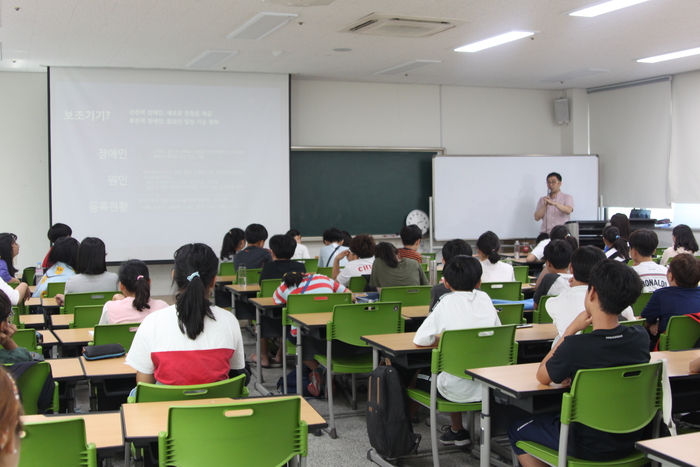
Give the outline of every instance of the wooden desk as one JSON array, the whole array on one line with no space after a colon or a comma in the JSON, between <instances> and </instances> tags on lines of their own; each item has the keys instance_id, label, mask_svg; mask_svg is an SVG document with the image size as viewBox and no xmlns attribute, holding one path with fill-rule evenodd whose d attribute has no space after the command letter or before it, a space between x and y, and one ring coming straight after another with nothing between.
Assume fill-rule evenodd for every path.
<instances>
[{"instance_id":1,"label":"wooden desk","mask_svg":"<svg viewBox=\"0 0 700 467\"><path fill-rule=\"evenodd\" d=\"M41 306L47 308L58 308L59 306L57 302L56 301L55 297L50 297L52 298L42 298L41 301Z\"/></svg>"},{"instance_id":2,"label":"wooden desk","mask_svg":"<svg viewBox=\"0 0 700 467\"><path fill-rule=\"evenodd\" d=\"M28 328L40 328L44 327L45 323L45 319L43 314L30 314L26 315L19 315L19 321L24 324Z\"/></svg>"},{"instance_id":3,"label":"wooden desk","mask_svg":"<svg viewBox=\"0 0 700 467\"><path fill-rule=\"evenodd\" d=\"M216 282L219 283L231 283L236 281L236 275L230 275L226 276L217 276L216 278Z\"/></svg>"},{"instance_id":4,"label":"wooden desk","mask_svg":"<svg viewBox=\"0 0 700 467\"><path fill-rule=\"evenodd\" d=\"M41 306L41 298L37 297L32 297L25 301L25 306L32 307L36 307Z\"/></svg>"},{"instance_id":5,"label":"wooden desk","mask_svg":"<svg viewBox=\"0 0 700 467\"><path fill-rule=\"evenodd\" d=\"M30 285L32 286L28 286L29 291L33 294L35 292L36 288L36 286L34 285Z\"/></svg>"},{"instance_id":6,"label":"wooden desk","mask_svg":"<svg viewBox=\"0 0 700 467\"><path fill-rule=\"evenodd\" d=\"M94 443L101 457L110 457L115 452L123 450L124 446L120 422L121 418L120 413L115 412L111 413L77 414L41 415L24 415L21 420L25 423L49 421L59 419L70 419L81 418L85 420L86 438L88 443Z\"/></svg>"},{"instance_id":7,"label":"wooden desk","mask_svg":"<svg viewBox=\"0 0 700 467\"><path fill-rule=\"evenodd\" d=\"M39 330L41 331L36 331L43 336L43 341L42 346L50 346L57 345L59 342L56 337L51 331L47 330Z\"/></svg>"},{"instance_id":8,"label":"wooden desk","mask_svg":"<svg viewBox=\"0 0 700 467\"><path fill-rule=\"evenodd\" d=\"M76 381L85 379L85 375L84 370L79 358L54 359L48 359L46 360L51 366L53 378L58 381Z\"/></svg>"},{"instance_id":9,"label":"wooden desk","mask_svg":"<svg viewBox=\"0 0 700 467\"><path fill-rule=\"evenodd\" d=\"M136 375L136 370L125 363L126 357L122 355L122 357L90 361L83 358L85 357L79 357L81 363L84 370L85 376L87 379L94 380L100 380L118 378Z\"/></svg>"},{"instance_id":10,"label":"wooden desk","mask_svg":"<svg viewBox=\"0 0 700 467\"><path fill-rule=\"evenodd\" d=\"M686 467L696 467L700 466L700 433L692 433L673 437L669 437L640 441L636 443L636 448L643 452L650 460L660 462L663 466Z\"/></svg>"},{"instance_id":11,"label":"wooden desk","mask_svg":"<svg viewBox=\"0 0 700 467\"><path fill-rule=\"evenodd\" d=\"M76 328L72 329L58 329L53 331L56 337L63 346L84 346L89 342L93 341L93 328Z\"/></svg>"},{"instance_id":12,"label":"wooden desk","mask_svg":"<svg viewBox=\"0 0 700 467\"><path fill-rule=\"evenodd\" d=\"M67 328L70 322L72 322L74 318L74 314L58 314L54 315L50 315L51 325L53 329L60 328Z\"/></svg>"},{"instance_id":13,"label":"wooden desk","mask_svg":"<svg viewBox=\"0 0 700 467\"><path fill-rule=\"evenodd\" d=\"M663 351L651 352L651 357L650 361L657 361L661 359L668 359L668 370L669 378L680 378L685 377L700 378L700 374L690 372L689 367L690 362L700 357L700 349L691 349L693 350L675 351Z\"/></svg>"},{"instance_id":14,"label":"wooden desk","mask_svg":"<svg viewBox=\"0 0 700 467\"><path fill-rule=\"evenodd\" d=\"M262 371L263 370L260 356L261 354L261 315L272 317L276 316L281 318L281 311L285 304L277 304L272 297L263 297L259 298L250 298L248 301L254 305L256 309L256 356L258 356L256 364L256 381L253 387L264 396L273 394L263 385L264 381ZM283 374L286 375L286 359L283 360ZM286 336L281 337L286 339Z\"/></svg>"},{"instance_id":15,"label":"wooden desk","mask_svg":"<svg viewBox=\"0 0 700 467\"><path fill-rule=\"evenodd\" d=\"M260 284L249 284L245 286L240 286L235 284L233 285L229 285L225 286L226 289L232 292L237 295L248 294L255 294L260 291Z\"/></svg>"},{"instance_id":16,"label":"wooden desk","mask_svg":"<svg viewBox=\"0 0 700 467\"><path fill-rule=\"evenodd\" d=\"M700 349L691 349L693 350L652 352L651 355L651 362L664 358L668 360L668 370L673 398L672 413L690 412L700 410L700 397L698 397L698 387L700 387L700 374L696 373L691 373L689 369L689 363L693 360L700 357Z\"/></svg>"},{"instance_id":17,"label":"wooden desk","mask_svg":"<svg viewBox=\"0 0 700 467\"><path fill-rule=\"evenodd\" d=\"M422 306L402 306L401 312L402 316L406 319L426 318L430 312L430 305L424 305Z\"/></svg>"}]
</instances>

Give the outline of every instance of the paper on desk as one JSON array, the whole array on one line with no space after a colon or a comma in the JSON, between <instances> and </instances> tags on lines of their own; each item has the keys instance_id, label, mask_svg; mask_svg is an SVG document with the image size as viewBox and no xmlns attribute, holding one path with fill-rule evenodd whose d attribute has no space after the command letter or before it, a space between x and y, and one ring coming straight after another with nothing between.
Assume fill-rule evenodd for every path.
<instances>
[{"instance_id":1,"label":"paper on desk","mask_svg":"<svg viewBox=\"0 0 700 467\"><path fill-rule=\"evenodd\" d=\"M91 330L87 332L89 333L89 334L94 337L94 331Z\"/></svg>"}]
</instances>

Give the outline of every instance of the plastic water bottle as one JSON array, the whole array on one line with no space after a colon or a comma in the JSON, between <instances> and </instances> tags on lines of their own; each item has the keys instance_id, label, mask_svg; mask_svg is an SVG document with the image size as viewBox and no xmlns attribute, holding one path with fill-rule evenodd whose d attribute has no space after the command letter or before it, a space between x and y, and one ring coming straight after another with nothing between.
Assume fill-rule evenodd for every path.
<instances>
[{"instance_id":1,"label":"plastic water bottle","mask_svg":"<svg viewBox=\"0 0 700 467\"><path fill-rule=\"evenodd\" d=\"M43 269L41 262L38 262L36 267L35 270L35 284L38 284L39 281L43 275L44 274Z\"/></svg>"},{"instance_id":2,"label":"plastic water bottle","mask_svg":"<svg viewBox=\"0 0 700 467\"><path fill-rule=\"evenodd\" d=\"M237 281L239 286L247 286L247 270L245 264L241 263L239 266L237 273Z\"/></svg>"},{"instance_id":3,"label":"plastic water bottle","mask_svg":"<svg viewBox=\"0 0 700 467\"><path fill-rule=\"evenodd\" d=\"M519 240L516 240L514 246L514 258L515 260L519 260L520 258L520 244Z\"/></svg>"},{"instance_id":4,"label":"plastic water bottle","mask_svg":"<svg viewBox=\"0 0 700 467\"><path fill-rule=\"evenodd\" d=\"M436 260L430 260L429 263L429 281L430 285L436 285L437 283L437 264Z\"/></svg>"}]
</instances>

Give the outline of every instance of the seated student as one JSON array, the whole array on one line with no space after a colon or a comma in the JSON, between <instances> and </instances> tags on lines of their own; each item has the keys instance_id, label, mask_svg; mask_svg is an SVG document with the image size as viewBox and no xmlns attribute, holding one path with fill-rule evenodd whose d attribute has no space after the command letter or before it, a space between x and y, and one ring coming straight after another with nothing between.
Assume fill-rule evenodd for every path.
<instances>
[{"instance_id":1,"label":"seated student","mask_svg":"<svg viewBox=\"0 0 700 467\"><path fill-rule=\"evenodd\" d=\"M602 235L605 246L604 253L607 258L626 263L630 260L629 253L629 249L627 244L627 240L623 239L620 235L618 227L608 226L603 229Z\"/></svg>"},{"instance_id":2,"label":"seated student","mask_svg":"<svg viewBox=\"0 0 700 467\"><path fill-rule=\"evenodd\" d=\"M12 314L12 305L9 299L4 293L0 293L0 345L3 347L0 350L0 364L9 364L19 362L26 362L34 360L27 349L20 347L13 341L12 337L18 328L9 320Z\"/></svg>"},{"instance_id":3,"label":"seated student","mask_svg":"<svg viewBox=\"0 0 700 467\"><path fill-rule=\"evenodd\" d=\"M425 320L416 332L413 342L419 346L429 346L433 344L436 336L447 330L454 330L498 326L501 325L497 312L487 294L475 289L479 287L482 270L481 263L474 257L456 256L449 260L444 270L445 285L451 292L441 298L433 311ZM443 372L438 375L437 384L438 396L456 403L476 402L481 400L482 391L480 382L463 379ZM450 413L451 425L445 428L440 440L442 444L453 444L461 447L469 442L469 435L462 425L462 412ZM416 388L430 391L430 368L421 371L416 380Z\"/></svg>"},{"instance_id":4,"label":"seated student","mask_svg":"<svg viewBox=\"0 0 700 467\"><path fill-rule=\"evenodd\" d=\"M220 253L220 260L223 262L233 262L235 254L242 250L246 244L245 235L243 230L239 228L232 228L224 236Z\"/></svg>"},{"instance_id":5,"label":"seated student","mask_svg":"<svg viewBox=\"0 0 700 467\"><path fill-rule=\"evenodd\" d=\"M441 255L442 253L442 260L443 266L451 259L459 255L468 256L472 256L472 248L467 242L461 239L455 239L447 242L443 245ZM442 281L431 288L431 300L430 309L433 310L436 304L441 297L450 292L444 284L444 276Z\"/></svg>"},{"instance_id":6,"label":"seated student","mask_svg":"<svg viewBox=\"0 0 700 467\"><path fill-rule=\"evenodd\" d=\"M410 258L422 264L422 257L418 250L420 246L422 238L422 233L420 228L416 225L406 225L400 231L400 236L402 241L403 247L398 249L399 257L402 258Z\"/></svg>"},{"instance_id":7,"label":"seated student","mask_svg":"<svg viewBox=\"0 0 700 467\"><path fill-rule=\"evenodd\" d=\"M652 292L658 289L669 286L667 279L667 269L653 262L652 257L658 244L658 237L654 231L646 229L640 229L631 233L629 238L630 252L630 256L634 263L632 267L639 275L643 281L644 287L643 292Z\"/></svg>"},{"instance_id":8,"label":"seated student","mask_svg":"<svg viewBox=\"0 0 700 467\"><path fill-rule=\"evenodd\" d=\"M318 267L332 267L335 255L340 253L348 249L348 246L343 246L345 239L344 234L338 229L333 227L324 231L323 236L323 242L325 246L321 248L319 252ZM347 259L343 259L339 265L343 268L347 263Z\"/></svg>"},{"instance_id":9,"label":"seated student","mask_svg":"<svg viewBox=\"0 0 700 467\"><path fill-rule=\"evenodd\" d=\"M19 254L20 246L17 242L17 236L12 233L2 233L0 236L0 279L7 283L18 283L21 281L15 277L17 270L14 266L14 258Z\"/></svg>"},{"instance_id":10,"label":"seated student","mask_svg":"<svg viewBox=\"0 0 700 467\"><path fill-rule=\"evenodd\" d=\"M176 250L174 257L173 281L178 289L175 305L154 312L147 316L138 329L125 362L135 369L137 382L183 385L205 384L225 380L243 373L244 367L244 349L239 323L234 315L227 311L211 305L209 299L216 280L218 260L213 250L205 244L187 244Z\"/></svg>"},{"instance_id":11,"label":"seated student","mask_svg":"<svg viewBox=\"0 0 700 467\"><path fill-rule=\"evenodd\" d=\"M77 264L77 255L79 244L77 240L71 237L63 237L56 240L50 252L49 259L53 264L45 273L43 277L39 281L32 296L37 297L46 296L46 290L50 282L65 282L70 278L76 275L75 269Z\"/></svg>"},{"instance_id":12,"label":"seated student","mask_svg":"<svg viewBox=\"0 0 700 467\"><path fill-rule=\"evenodd\" d=\"M569 288L569 278L573 276L568 273L568 269L573 251L571 245L564 240L554 240L545 247L545 254L546 266L550 272L546 274L536 288L533 299L535 308L536 309L542 296L547 295L558 295Z\"/></svg>"},{"instance_id":13,"label":"seated student","mask_svg":"<svg viewBox=\"0 0 700 467\"><path fill-rule=\"evenodd\" d=\"M47 237L52 245L55 244L58 239L64 237L71 237L72 233L72 229L68 225L60 223L57 223L50 227L47 233ZM49 249L42 263L42 268L45 270L51 267L54 263L51 262L50 257L51 249Z\"/></svg>"},{"instance_id":14,"label":"seated student","mask_svg":"<svg viewBox=\"0 0 700 467\"><path fill-rule=\"evenodd\" d=\"M285 234L292 237L296 241L296 245L295 249L294 254L291 259L310 259L311 257L307 247L302 244L302 239L301 234L297 229L291 229Z\"/></svg>"},{"instance_id":15,"label":"seated student","mask_svg":"<svg viewBox=\"0 0 700 467\"><path fill-rule=\"evenodd\" d=\"M397 249L393 244L386 242L382 242L377 245L375 251L375 259L371 273L369 285L376 288L387 287L428 285L429 283L423 270L419 263L414 260L406 258L399 258Z\"/></svg>"},{"instance_id":16,"label":"seated student","mask_svg":"<svg viewBox=\"0 0 700 467\"><path fill-rule=\"evenodd\" d=\"M268 233L265 227L259 224L251 224L245 228L245 239L247 243L246 247L236 253L234 257L234 266L236 271L243 263L247 269L261 269L265 263L272 261L272 257L269 251L263 248L264 244L268 237Z\"/></svg>"},{"instance_id":17,"label":"seated student","mask_svg":"<svg viewBox=\"0 0 700 467\"><path fill-rule=\"evenodd\" d=\"M675 256L669 266L667 276L669 287L660 288L655 291L639 317L646 319L646 324L653 337L665 332L669 319L673 316L680 316L695 313L700 313L700 289L697 285L700 281L700 263L692 254L682 253Z\"/></svg>"},{"instance_id":18,"label":"seated student","mask_svg":"<svg viewBox=\"0 0 700 467\"><path fill-rule=\"evenodd\" d=\"M514 270L512 265L500 261L500 241L498 236L492 231L487 231L479 237L476 244L479 258L483 271L481 278L481 282L511 282L515 281Z\"/></svg>"},{"instance_id":19,"label":"seated student","mask_svg":"<svg viewBox=\"0 0 700 467\"><path fill-rule=\"evenodd\" d=\"M99 324L140 323L151 313L169 306L165 301L152 299L150 293L151 282L147 265L140 260L132 259L121 264L118 275L120 294L114 294L112 301L105 303Z\"/></svg>"},{"instance_id":20,"label":"seated student","mask_svg":"<svg viewBox=\"0 0 700 467\"><path fill-rule=\"evenodd\" d=\"M547 232L543 232L538 235L535 243L536 245L528 254L525 259L526 262L533 262L540 261L544 256L544 249L551 240L550 236ZM555 226L554 230L559 226Z\"/></svg>"},{"instance_id":21,"label":"seated student","mask_svg":"<svg viewBox=\"0 0 700 467\"><path fill-rule=\"evenodd\" d=\"M0 292L7 297L10 301L12 305L17 305L20 301L23 302L32 296L32 294L27 284L23 283L18 284L15 288L13 288L5 283L1 278L0 281Z\"/></svg>"},{"instance_id":22,"label":"seated student","mask_svg":"<svg viewBox=\"0 0 700 467\"><path fill-rule=\"evenodd\" d=\"M629 219L624 213L618 213L613 215L610 219L610 226L617 227L620 233L620 237L626 241L628 241L631 233L631 228L630 224Z\"/></svg>"},{"instance_id":23,"label":"seated student","mask_svg":"<svg viewBox=\"0 0 700 467\"><path fill-rule=\"evenodd\" d=\"M540 384L560 383L565 386L570 385L577 371L581 369L604 368L644 363L650 360L648 335L641 326L627 326L619 324L618 315L637 300L642 290L642 284L638 276L627 266L615 261L602 261L591 269L584 309L568 327L561 338L541 363L536 376ZM642 437L642 430L627 434L611 434L573 423L569 436L569 455L580 459L594 461L609 461L626 457L634 451L634 443ZM545 464L516 447L517 441L526 440L533 441L553 449L558 449L560 429L560 413L536 415L512 424L509 433L511 445L521 465L525 467L544 466ZM574 335L593 323L593 333ZM608 397L623 397L612 393Z\"/></svg>"},{"instance_id":24,"label":"seated student","mask_svg":"<svg viewBox=\"0 0 700 467\"><path fill-rule=\"evenodd\" d=\"M107 291L118 291L118 278L117 274L107 271L106 262L106 250L104 242L101 239L93 237L86 237L81 243L78 249L76 266L75 270L77 274L66 281L65 290L65 294L74 293L98 292ZM58 305L63 305L65 298L64 294L57 294L55 298Z\"/></svg>"},{"instance_id":25,"label":"seated student","mask_svg":"<svg viewBox=\"0 0 700 467\"><path fill-rule=\"evenodd\" d=\"M680 224L675 226L672 232L672 236L673 246L664 250L664 252L659 263L660 265L665 266L670 262L673 257L680 253L689 253L694 255L699 249L697 242L691 229L686 225Z\"/></svg>"},{"instance_id":26,"label":"seated student","mask_svg":"<svg viewBox=\"0 0 700 467\"><path fill-rule=\"evenodd\" d=\"M350 243L349 249L337 254L334 258L332 273L332 278L347 288L351 278L361 276L370 276L374 261L375 247L376 247L374 238L368 234L361 234L354 237ZM344 258L348 258L347 265L341 271L340 263ZM356 290L352 292L364 292L361 290Z\"/></svg>"},{"instance_id":27,"label":"seated student","mask_svg":"<svg viewBox=\"0 0 700 467\"><path fill-rule=\"evenodd\" d=\"M550 241L560 239L565 241L571 245L572 252L578 248L578 241L573 237L570 234L567 227L563 225L559 225L554 227L551 232ZM535 283L535 287L539 286L540 283L547 274L551 272L548 268L546 262L545 262L539 275ZM541 254L544 256L544 253Z\"/></svg>"}]
</instances>

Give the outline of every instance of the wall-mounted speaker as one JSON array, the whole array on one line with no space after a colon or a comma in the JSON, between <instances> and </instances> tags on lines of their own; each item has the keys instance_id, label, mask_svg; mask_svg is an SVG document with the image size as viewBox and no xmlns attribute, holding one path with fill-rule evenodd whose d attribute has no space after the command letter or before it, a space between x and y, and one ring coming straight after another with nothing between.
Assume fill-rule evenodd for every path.
<instances>
[{"instance_id":1,"label":"wall-mounted speaker","mask_svg":"<svg viewBox=\"0 0 700 467\"><path fill-rule=\"evenodd\" d=\"M559 99L555 99L554 103L555 119L558 124L562 124L569 123L570 119L569 114L569 102L568 98L561 98Z\"/></svg>"}]
</instances>

